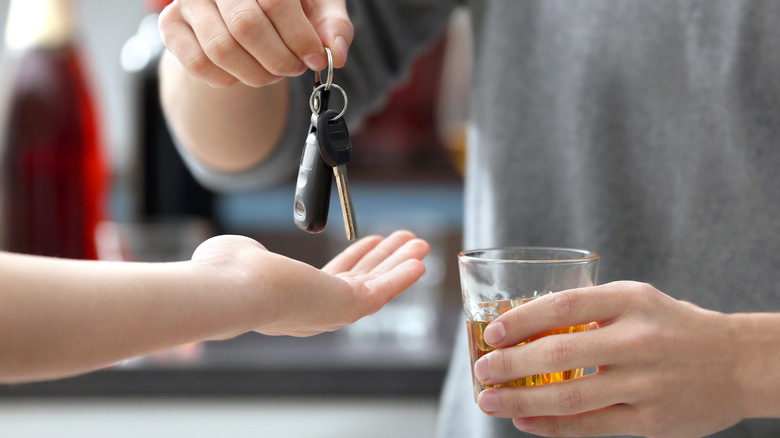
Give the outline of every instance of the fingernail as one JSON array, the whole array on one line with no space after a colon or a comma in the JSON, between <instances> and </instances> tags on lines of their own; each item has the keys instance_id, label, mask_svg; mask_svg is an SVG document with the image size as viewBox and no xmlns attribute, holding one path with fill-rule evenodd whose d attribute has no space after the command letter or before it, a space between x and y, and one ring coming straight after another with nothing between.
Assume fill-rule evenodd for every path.
<instances>
[{"instance_id":1,"label":"fingernail","mask_svg":"<svg viewBox=\"0 0 780 438\"><path fill-rule=\"evenodd\" d=\"M474 370L474 374L479 380L484 382L490 379L491 375L490 365L489 362L489 358L486 356L481 358L475 363Z\"/></svg>"},{"instance_id":2,"label":"fingernail","mask_svg":"<svg viewBox=\"0 0 780 438\"><path fill-rule=\"evenodd\" d=\"M514 425L519 429L527 432L531 432L535 430L534 422L533 418L514 418L513 421Z\"/></svg>"},{"instance_id":3,"label":"fingernail","mask_svg":"<svg viewBox=\"0 0 780 438\"><path fill-rule=\"evenodd\" d=\"M341 36L337 36L334 41L335 47L343 58L346 63L346 61L348 53L348 46L345 39Z\"/></svg>"},{"instance_id":4,"label":"fingernail","mask_svg":"<svg viewBox=\"0 0 780 438\"><path fill-rule=\"evenodd\" d=\"M493 322L487 326L483 334L485 342L489 344L496 344L501 342L505 339L506 335L506 330L504 324L501 322Z\"/></svg>"},{"instance_id":5,"label":"fingernail","mask_svg":"<svg viewBox=\"0 0 780 438\"><path fill-rule=\"evenodd\" d=\"M324 54L320 53L314 53L303 56L304 63L311 69L317 71L324 70L327 66L327 60Z\"/></svg>"},{"instance_id":6,"label":"fingernail","mask_svg":"<svg viewBox=\"0 0 780 438\"><path fill-rule=\"evenodd\" d=\"M500 409L500 400L498 394L493 390L485 390L480 394L478 404L481 409L485 412L490 413L498 412Z\"/></svg>"}]
</instances>

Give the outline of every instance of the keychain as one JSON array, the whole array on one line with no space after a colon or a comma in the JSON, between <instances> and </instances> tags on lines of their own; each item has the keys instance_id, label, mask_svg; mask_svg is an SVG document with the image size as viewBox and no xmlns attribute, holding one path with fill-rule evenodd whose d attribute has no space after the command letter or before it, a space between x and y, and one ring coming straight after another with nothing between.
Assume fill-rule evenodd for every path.
<instances>
[{"instance_id":1,"label":"keychain","mask_svg":"<svg viewBox=\"0 0 780 438\"><path fill-rule=\"evenodd\" d=\"M320 72L315 72L315 85L309 100L309 105L312 112L308 133L300 162L294 201L294 219L297 226L303 230L312 233L318 233L324 230L327 220L330 200L331 182L331 174L335 177L348 240L357 240L357 231L346 167L351 158L352 147L351 140L344 118L347 108L348 100L345 90L333 82L333 61L330 49L325 48L328 58L328 75L325 83L321 82ZM341 92L344 99L344 107L340 112L328 108L330 93L333 88Z\"/></svg>"}]
</instances>

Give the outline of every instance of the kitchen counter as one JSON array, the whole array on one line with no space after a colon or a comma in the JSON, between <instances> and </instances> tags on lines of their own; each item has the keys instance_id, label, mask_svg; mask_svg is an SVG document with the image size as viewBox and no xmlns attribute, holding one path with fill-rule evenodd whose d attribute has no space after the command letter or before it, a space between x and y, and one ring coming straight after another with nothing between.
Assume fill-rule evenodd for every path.
<instances>
[{"instance_id":1,"label":"kitchen counter","mask_svg":"<svg viewBox=\"0 0 780 438\"><path fill-rule=\"evenodd\" d=\"M437 397L446 372L458 313L453 310L440 319L438 339L428 345L407 349L388 339L374 343L349 339L341 332L328 333L308 338L272 337L251 333L231 340L205 343L196 358L185 360L172 355L164 359L149 357L134 359L107 369L76 377L46 382L0 386L0 398L40 396L259 396Z\"/></svg>"}]
</instances>

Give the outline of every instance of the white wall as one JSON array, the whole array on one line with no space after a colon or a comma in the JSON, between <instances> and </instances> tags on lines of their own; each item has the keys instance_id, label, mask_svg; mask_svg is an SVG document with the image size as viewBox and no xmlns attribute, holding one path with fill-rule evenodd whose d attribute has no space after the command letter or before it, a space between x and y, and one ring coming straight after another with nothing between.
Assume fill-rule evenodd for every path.
<instances>
[{"instance_id":1,"label":"white wall","mask_svg":"<svg viewBox=\"0 0 780 438\"><path fill-rule=\"evenodd\" d=\"M190 398L186 399L58 399L16 399L0 400L0 434L4 437L55 438L164 438L175 437L198 438L228 437L233 438L399 438L429 438L434 435L437 407L436 399L350 399L326 398L306 399L288 398L272 399L262 398Z\"/></svg>"}]
</instances>

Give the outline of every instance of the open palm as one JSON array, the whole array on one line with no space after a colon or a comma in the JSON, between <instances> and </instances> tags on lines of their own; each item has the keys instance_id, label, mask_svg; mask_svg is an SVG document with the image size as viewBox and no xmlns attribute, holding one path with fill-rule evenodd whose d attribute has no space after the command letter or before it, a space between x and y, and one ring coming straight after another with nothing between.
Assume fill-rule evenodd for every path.
<instances>
[{"instance_id":1,"label":"open palm","mask_svg":"<svg viewBox=\"0 0 780 438\"><path fill-rule=\"evenodd\" d=\"M252 239L238 236L222 236L205 241L193 254L193 260L219 266L222 271L233 272L232 278L238 281L237 287L244 293L256 331L271 335L309 336L327 331L334 331L378 310L420 278L426 270L421 260L429 253L429 245L409 231L398 231L385 238L378 236L368 236L352 244L321 269L269 251Z\"/></svg>"}]
</instances>

